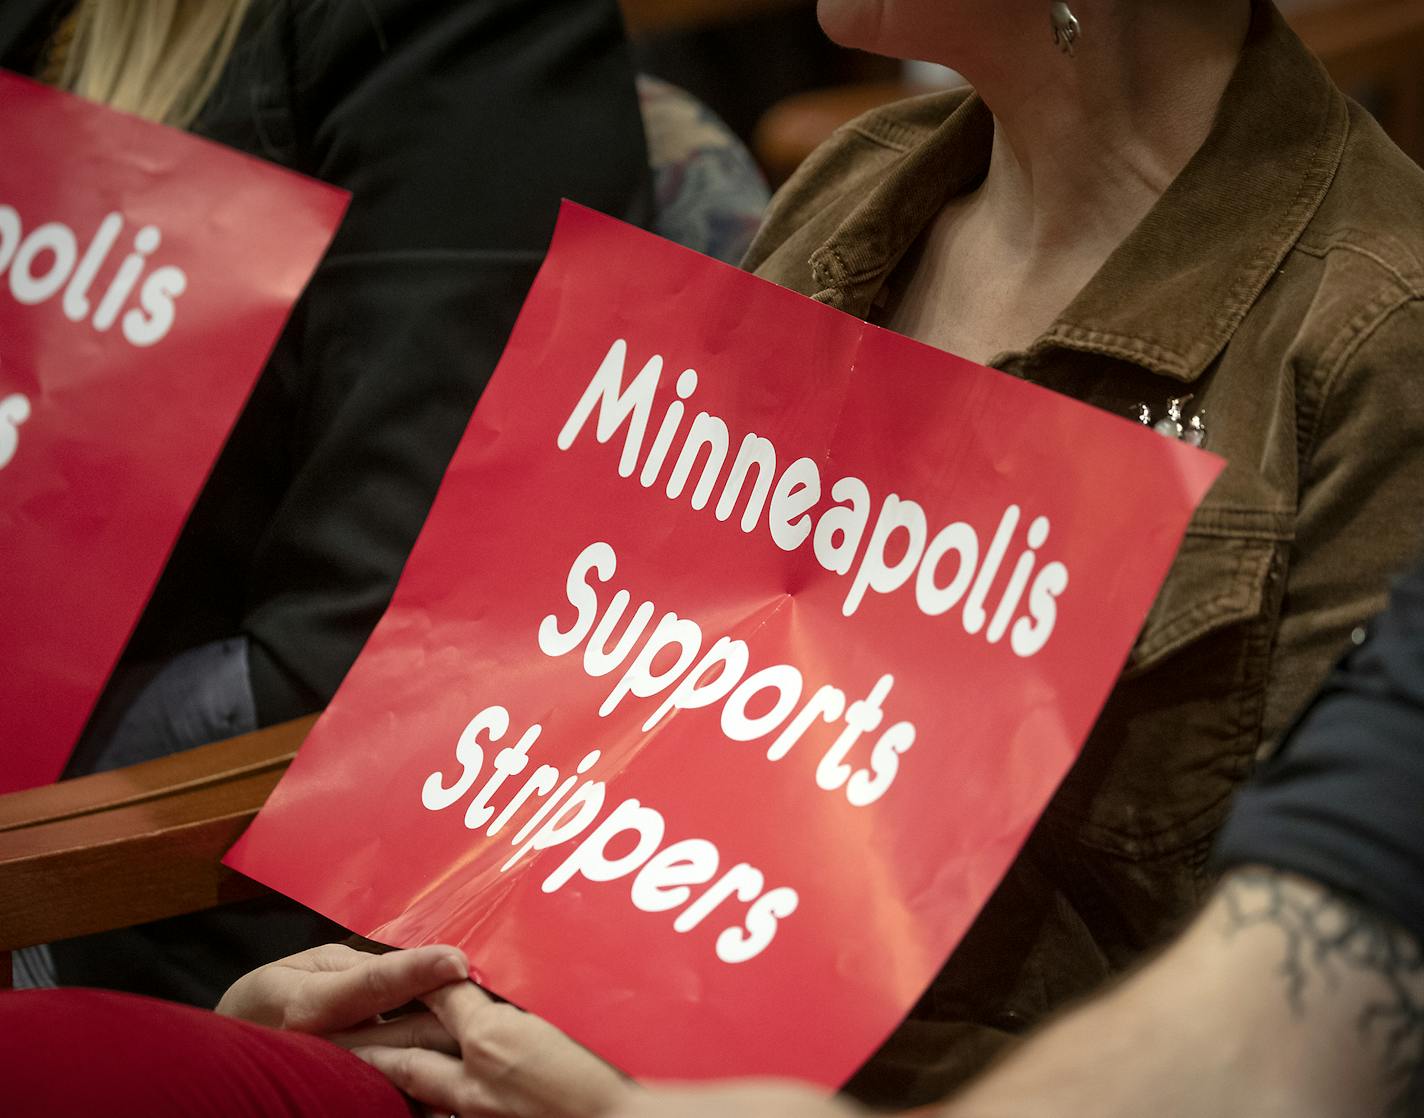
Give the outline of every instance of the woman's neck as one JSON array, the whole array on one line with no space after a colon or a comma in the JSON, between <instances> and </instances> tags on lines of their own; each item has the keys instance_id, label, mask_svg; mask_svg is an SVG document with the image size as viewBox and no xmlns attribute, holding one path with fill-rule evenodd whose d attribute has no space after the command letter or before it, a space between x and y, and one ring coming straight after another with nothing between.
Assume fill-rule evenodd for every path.
<instances>
[{"instance_id":1,"label":"woman's neck","mask_svg":"<svg viewBox=\"0 0 1424 1118\"><path fill-rule=\"evenodd\" d=\"M964 50L964 57L945 59L972 82L996 118L996 136L989 172L977 199L980 215L1018 243L1009 245L1023 260L1047 259L1065 247L1095 242L1115 246L1142 219L1204 141L1241 50L1250 20L1250 0L1076 0L1071 4L1083 27L1074 57L1061 53L1052 41L1046 5L1003 5L1021 11Z\"/></svg>"},{"instance_id":2,"label":"woman's neck","mask_svg":"<svg viewBox=\"0 0 1424 1118\"><path fill-rule=\"evenodd\" d=\"M996 117L996 135L987 177L975 192L951 201L930 227L917 268L887 314L887 326L979 362L1029 346L1073 300L1150 210L1205 140L1239 55L1250 20L1251 0L1071 0L1083 28L1074 58L1059 53L1052 40L1046 2L992 0L1002 16L958 55L938 58L968 77Z\"/></svg>"}]
</instances>

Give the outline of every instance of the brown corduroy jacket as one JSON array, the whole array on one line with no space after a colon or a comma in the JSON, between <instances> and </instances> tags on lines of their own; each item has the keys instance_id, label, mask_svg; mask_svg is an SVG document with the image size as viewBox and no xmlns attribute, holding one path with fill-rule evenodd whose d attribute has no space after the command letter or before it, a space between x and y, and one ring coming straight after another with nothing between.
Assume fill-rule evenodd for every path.
<instances>
[{"instance_id":1,"label":"brown corduroy jacket","mask_svg":"<svg viewBox=\"0 0 1424 1118\"><path fill-rule=\"evenodd\" d=\"M1236 786L1281 734L1355 631L1382 605L1390 578L1416 558L1424 530L1424 173L1391 144L1365 112L1345 98L1268 3L1258 3L1243 55L1204 146L1152 210L1051 328L1027 350L994 358L997 368L1128 417L1144 402L1159 417L1170 398L1193 395L1187 413L1203 412L1208 446L1230 465L1201 509L1084 753L1000 890L911 1017L851 1084L852 1092L875 1103L913 1105L938 1097L978 1068L1011 1036L1129 963L1178 927L1209 889L1208 854ZM809 160L779 195L746 264L759 275L872 321L892 304L926 229L947 198L975 187L986 171L994 125L974 96L954 91L903 102L851 122ZM1122 515L1104 491L1102 516Z\"/></svg>"}]
</instances>

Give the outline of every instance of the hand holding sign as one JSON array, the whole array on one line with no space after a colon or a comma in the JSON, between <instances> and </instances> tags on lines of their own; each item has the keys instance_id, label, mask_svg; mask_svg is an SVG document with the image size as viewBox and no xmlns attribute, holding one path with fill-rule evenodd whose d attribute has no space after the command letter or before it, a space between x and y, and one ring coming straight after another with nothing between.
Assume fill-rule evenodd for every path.
<instances>
[{"instance_id":1,"label":"hand holding sign","mask_svg":"<svg viewBox=\"0 0 1424 1118\"><path fill-rule=\"evenodd\" d=\"M353 1052L382 1072L406 1094L438 1112L459 1115L539 1115L548 1118L598 1118L637 1090L623 1076L540 1018L493 999L477 987L467 982L441 988L423 997L444 1032L454 1039L453 1051L442 1051L438 1044L363 1043L352 1047Z\"/></svg>"},{"instance_id":2,"label":"hand holding sign","mask_svg":"<svg viewBox=\"0 0 1424 1118\"><path fill-rule=\"evenodd\" d=\"M268 1027L313 1034L350 1049L384 1073L408 1095L445 1113L588 1115L601 1114L631 1090L627 1080L543 1020L496 1001L467 981L468 963L459 949L440 945L373 955L341 944L328 944L264 966L234 982L216 1007L218 1013ZM408 1004L420 998L431 1008L425 1012L409 1012Z\"/></svg>"},{"instance_id":3,"label":"hand holding sign","mask_svg":"<svg viewBox=\"0 0 1424 1118\"><path fill-rule=\"evenodd\" d=\"M375 955L340 944L329 944L265 965L235 981L215 1007L218 1013L269 1027L334 1037L369 1023L379 1015L395 1013L412 1000L452 983L465 981L469 963L457 948L436 946Z\"/></svg>"},{"instance_id":4,"label":"hand holding sign","mask_svg":"<svg viewBox=\"0 0 1424 1118\"><path fill-rule=\"evenodd\" d=\"M1086 407L930 349L570 205L494 379L477 409L383 621L263 812L226 861L382 943L458 943L482 985L550 1021L626 1072L663 1079L782 1074L837 1086L881 1041L920 994L1010 864L1090 729L1218 460Z\"/></svg>"}]
</instances>

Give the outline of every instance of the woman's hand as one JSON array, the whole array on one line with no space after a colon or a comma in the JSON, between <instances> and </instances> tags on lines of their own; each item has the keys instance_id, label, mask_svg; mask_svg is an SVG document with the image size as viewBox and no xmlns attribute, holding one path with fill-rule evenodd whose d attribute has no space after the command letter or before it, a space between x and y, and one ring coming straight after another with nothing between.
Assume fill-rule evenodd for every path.
<instances>
[{"instance_id":1,"label":"woman's hand","mask_svg":"<svg viewBox=\"0 0 1424 1118\"><path fill-rule=\"evenodd\" d=\"M249 973L232 985L215 1008L218 1013L267 1026L326 1036L343 1044L342 1032L372 1025L379 1015L391 1012L443 986L466 981L469 965L463 953L452 946L432 946L380 955L367 954L339 944L329 944L279 960ZM434 1037L426 1022L411 1023L403 1028L423 1028L433 1041ZM399 1021L375 1027L391 1030Z\"/></svg>"},{"instance_id":2,"label":"woman's hand","mask_svg":"<svg viewBox=\"0 0 1424 1118\"><path fill-rule=\"evenodd\" d=\"M391 1040L397 1022L343 1038L353 1052L383 1073L398 1089L437 1112L465 1116L507 1115L516 1118L594 1118L608 1113L637 1091L624 1077L546 1021L493 999L471 983L464 982L421 995L433 1014L433 1022L413 1017L405 1028L404 1044Z\"/></svg>"}]
</instances>

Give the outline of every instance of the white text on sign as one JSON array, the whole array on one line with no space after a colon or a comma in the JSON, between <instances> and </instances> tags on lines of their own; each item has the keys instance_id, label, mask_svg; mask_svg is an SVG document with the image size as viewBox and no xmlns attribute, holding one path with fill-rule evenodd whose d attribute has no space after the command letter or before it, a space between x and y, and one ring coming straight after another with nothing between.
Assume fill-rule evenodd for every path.
<instances>
[{"instance_id":1,"label":"white text on sign","mask_svg":"<svg viewBox=\"0 0 1424 1118\"><path fill-rule=\"evenodd\" d=\"M544 727L534 723L515 742L494 754L482 785L486 747L505 739L511 716L503 705L479 711L465 727L454 749L460 772L449 784L443 770L430 773L421 788L421 804L430 811L444 811L473 793L464 813L464 827L496 837L528 806L539 805L512 838L515 852L500 869L508 872L528 853L575 843L540 886L553 894L577 877L593 883L629 879L633 906L650 913L683 909L672 921L675 933L689 933L730 900L746 906L741 923L723 928L713 943L717 958L728 965L746 962L760 955L773 941L780 921L796 912L800 895L788 886L767 889L763 871L741 861L724 870L722 853L714 843L694 836L663 845L668 825L662 812L629 797L597 821L606 804L606 783L588 775L602 758L602 750L590 750L567 779L556 766L542 763L498 809L492 804L508 777L522 775ZM566 589L578 615L566 631L551 614L539 626L539 647L552 658L567 655L586 642L583 664L590 677L606 676L629 663L599 712L606 717L627 697L664 699L643 725L648 731L672 711L704 708L721 700L720 727L729 741L748 742L778 734L766 750L768 761L780 761L816 725L843 723L816 768L816 783L824 792L842 789L851 805L865 807L883 797L899 770L899 759L914 742L915 730L908 722L895 723L881 734L870 751L868 769L848 763L862 736L879 728L894 678L885 674L864 698L849 702L839 689L823 685L793 718L804 687L800 670L786 663L746 675L750 657L746 642L721 637L693 667L704 638L700 625L667 612L635 656L634 648L657 609L645 601L610 651L608 643L631 599L626 591L618 591L596 627L598 599L589 576L606 583L617 569L613 548L602 542L591 545L574 561ZM748 712L768 690L777 694L771 711L752 717ZM676 650L675 667L654 673L652 665ZM633 848L612 857L609 850L626 848L631 836Z\"/></svg>"},{"instance_id":2,"label":"white text on sign","mask_svg":"<svg viewBox=\"0 0 1424 1118\"><path fill-rule=\"evenodd\" d=\"M50 221L27 230L16 208L0 203L0 274L8 273L7 291L16 302L28 306L40 305L61 294L62 312L74 323L87 321L96 332L105 333L118 321L125 341L136 347L154 346L168 334L176 319L175 300L187 290L187 273L173 265L160 266L145 276L150 256L159 248L162 238L158 227L146 224L133 235L130 251L122 259L99 295L95 284L113 254L125 226L124 216L116 211L103 218L81 253L79 236L64 222ZM128 306L137 288L137 306Z\"/></svg>"},{"instance_id":3,"label":"white text on sign","mask_svg":"<svg viewBox=\"0 0 1424 1118\"><path fill-rule=\"evenodd\" d=\"M675 459L670 453L680 433L687 400L695 393L699 375L690 368L678 376L677 399L667 407L645 456L644 441L651 424L654 399L664 362L654 354L625 389L628 342L615 340L557 437L558 448L568 451L597 409L595 436L603 444L626 427L618 471L625 479L638 470L638 482L648 489L657 483L668 460L674 462L664 489L669 500L681 499L700 457L704 461L690 500L693 509L705 509L720 481L722 489L713 514L721 521L729 519L750 484L739 526L752 533L766 511L770 537L780 549L792 552L811 538L815 557L824 569L841 577L854 572L841 610L845 616L855 615L869 593L890 594L914 580L913 597L921 613L934 618L958 609L964 631L996 645L1007 633L1010 647L1020 657L1032 657L1046 646L1057 621L1058 600L1069 584L1068 567L1056 560L1038 568L1038 552L1048 541L1051 524L1045 515L1031 520L1004 591L990 609L990 592L1019 529L1022 511L1016 503L1006 506L987 549L981 548L979 531L965 521L952 522L930 537L927 516L921 504L893 493L886 495L871 527L872 496L866 483L854 476L841 477L828 488L834 504L812 519L825 491L817 462L798 457L777 476L777 451L772 442L751 432L744 437L724 478L723 469L731 452L731 437L726 421L703 410L692 420ZM953 576L945 580L942 566L953 555Z\"/></svg>"},{"instance_id":4,"label":"white text on sign","mask_svg":"<svg viewBox=\"0 0 1424 1118\"><path fill-rule=\"evenodd\" d=\"M719 729L729 741L744 743L772 738L765 755L772 762L782 760L815 726L842 725L817 765L815 781L823 791L843 790L851 806L866 807L881 799L899 772L899 759L915 742L915 729L910 722L895 722L879 735L869 755L868 768L858 769L846 762L864 734L875 732L884 720L882 705L895 684L892 675L882 675L865 697L848 702L845 691L826 683L803 702L806 686L802 671L792 664L776 664L748 674L750 651L745 641L722 636L699 658L705 635L696 620L665 612L634 656L633 652L658 608L651 602L642 602L610 651L609 644L631 601L628 591L619 589L600 616L598 594L591 583L608 581L616 571L616 554L609 544L601 542L589 546L575 561L568 577L567 595L578 615L565 631L554 614L546 617L539 627L539 648L550 657L564 656L584 644L583 667L591 677L603 677L628 664L599 709L601 718L610 715L626 698L662 700L640 727L646 734L672 712L720 706ZM768 696L772 706L754 717L749 711L765 707Z\"/></svg>"},{"instance_id":5,"label":"white text on sign","mask_svg":"<svg viewBox=\"0 0 1424 1118\"><path fill-rule=\"evenodd\" d=\"M10 464L19 448L20 428L30 417L31 407L29 399L24 394L15 393L0 399L0 470Z\"/></svg>"}]
</instances>

